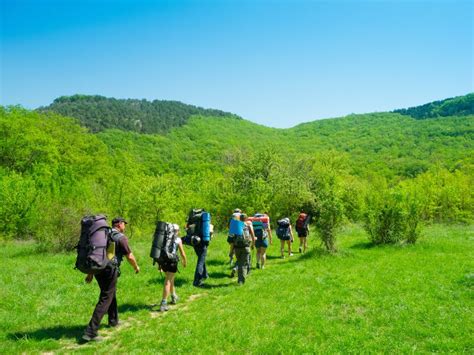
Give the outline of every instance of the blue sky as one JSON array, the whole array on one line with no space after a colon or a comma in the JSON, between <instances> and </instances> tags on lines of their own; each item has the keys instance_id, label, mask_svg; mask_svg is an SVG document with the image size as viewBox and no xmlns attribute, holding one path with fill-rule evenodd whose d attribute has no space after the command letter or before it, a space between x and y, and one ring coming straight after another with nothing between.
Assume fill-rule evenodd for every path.
<instances>
[{"instance_id":1,"label":"blue sky","mask_svg":"<svg viewBox=\"0 0 474 355\"><path fill-rule=\"evenodd\" d=\"M357 113L392 110L473 92L473 8L473 1L409 0L326 1L280 0L174 0L170 1L118 0L1 0L1 72L0 105L19 104L30 109L51 103L56 97L78 93L120 98L170 99L200 106L230 111L252 121L274 127L290 127L302 122Z\"/></svg>"}]
</instances>

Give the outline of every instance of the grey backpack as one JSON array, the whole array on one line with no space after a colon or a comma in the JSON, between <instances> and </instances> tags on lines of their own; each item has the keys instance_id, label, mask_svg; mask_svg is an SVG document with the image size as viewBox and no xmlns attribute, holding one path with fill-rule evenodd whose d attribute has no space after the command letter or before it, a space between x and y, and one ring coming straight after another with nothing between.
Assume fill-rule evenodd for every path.
<instances>
[{"instance_id":1,"label":"grey backpack","mask_svg":"<svg viewBox=\"0 0 474 355\"><path fill-rule=\"evenodd\" d=\"M96 274L105 269L110 261L107 256L107 249L111 240L111 229L104 215L93 215L91 216L86 216L81 219L81 233L79 242L76 248L77 250L77 256L75 266L75 268L86 274Z\"/></svg>"}]
</instances>

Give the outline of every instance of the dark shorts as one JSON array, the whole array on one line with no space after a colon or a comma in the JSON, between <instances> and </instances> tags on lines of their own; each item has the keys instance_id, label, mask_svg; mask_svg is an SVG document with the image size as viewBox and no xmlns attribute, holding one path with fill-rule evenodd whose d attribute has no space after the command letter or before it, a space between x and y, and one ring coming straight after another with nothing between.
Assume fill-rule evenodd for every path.
<instances>
[{"instance_id":1,"label":"dark shorts","mask_svg":"<svg viewBox=\"0 0 474 355\"><path fill-rule=\"evenodd\" d=\"M309 235L306 233L300 233L302 234L298 233L298 237L301 238L305 238Z\"/></svg>"},{"instance_id":2,"label":"dark shorts","mask_svg":"<svg viewBox=\"0 0 474 355\"><path fill-rule=\"evenodd\" d=\"M291 236L287 236L285 237L278 237L279 239L283 241L287 241L291 240Z\"/></svg>"},{"instance_id":3,"label":"dark shorts","mask_svg":"<svg viewBox=\"0 0 474 355\"><path fill-rule=\"evenodd\" d=\"M262 247L267 248L269 245L268 238L261 238L263 239L257 238L255 245L257 248L261 248Z\"/></svg>"},{"instance_id":4,"label":"dark shorts","mask_svg":"<svg viewBox=\"0 0 474 355\"><path fill-rule=\"evenodd\" d=\"M161 269L165 272L177 273L177 263L167 263L165 264L160 265Z\"/></svg>"}]
</instances>

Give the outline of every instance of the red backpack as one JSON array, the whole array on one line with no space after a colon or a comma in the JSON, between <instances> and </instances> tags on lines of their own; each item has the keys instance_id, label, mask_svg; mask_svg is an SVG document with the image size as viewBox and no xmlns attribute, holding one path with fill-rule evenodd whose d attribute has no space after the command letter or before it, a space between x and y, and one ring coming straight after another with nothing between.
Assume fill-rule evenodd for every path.
<instances>
[{"instance_id":1,"label":"red backpack","mask_svg":"<svg viewBox=\"0 0 474 355\"><path fill-rule=\"evenodd\" d=\"M308 215L304 213L300 213L296 222L296 225L295 225L297 233L300 234L306 234L307 232L307 221Z\"/></svg>"}]
</instances>

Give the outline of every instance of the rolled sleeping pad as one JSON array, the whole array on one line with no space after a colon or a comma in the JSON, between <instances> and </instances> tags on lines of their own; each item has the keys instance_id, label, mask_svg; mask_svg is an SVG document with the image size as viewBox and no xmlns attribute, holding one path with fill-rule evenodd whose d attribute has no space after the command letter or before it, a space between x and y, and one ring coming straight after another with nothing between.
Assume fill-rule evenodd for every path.
<instances>
[{"instance_id":1,"label":"rolled sleeping pad","mask_svg":"<svg viewBox=\"0 0 474 355\"><path fill-rule=\"evenodd\" d=\"M201 217L202 223L202 237L204 242L209 242L210 240L210 226L211 218L210 213L206 212L203 212Z\"/></svg>"},{"instance_id":2,"label":"rolled sleeping pad","mask_svg":"<svg viewBox=\"0 0 474 355\"><path fill-rule=\"evenodd\" d=\"M229 227L229 234L232 235L243 235L244 226L244 222L232 219L231 219Z\"/></svg>"}]
</instances>

